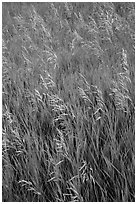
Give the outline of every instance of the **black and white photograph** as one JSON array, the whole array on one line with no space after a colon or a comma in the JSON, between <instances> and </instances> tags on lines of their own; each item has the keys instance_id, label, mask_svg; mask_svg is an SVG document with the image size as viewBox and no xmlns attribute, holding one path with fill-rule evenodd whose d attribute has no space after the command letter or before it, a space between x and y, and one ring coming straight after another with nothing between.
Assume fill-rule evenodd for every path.
<instances>
[{"instance_id":1,"label":"black and white photograph","mask_svg":"<svg viewBox=\"0 0 137 204\"><path fill-rule=\"evenodd\" d=\"M2 175L2 202L122 202L135 202L135 2L88 1L76 2L71 1L19 2L1 2L2 12L2 37L1 41L2 55L2 139L1 147Z\"/></svg>"}]
</instances>

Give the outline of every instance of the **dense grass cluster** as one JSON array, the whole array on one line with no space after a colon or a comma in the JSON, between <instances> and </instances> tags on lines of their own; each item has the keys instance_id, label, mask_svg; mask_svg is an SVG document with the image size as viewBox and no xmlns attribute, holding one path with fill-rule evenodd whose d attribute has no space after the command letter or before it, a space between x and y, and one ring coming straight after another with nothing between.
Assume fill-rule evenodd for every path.
<instances>
[{"instance_id":1,"label":"dense grass cluster","mask_svg":"<svg viewBox=\"0 0 137 204\"><path fill-rule=\"evenodd\" d=\"M135 118L134 110L135 104L134 94L135 44L135 3L77 3L46 3L3 3L2 53L3 95L2 99L3 111L2 161L3 179L2 184L3 201L32 202L73 201L88 202L97 201L102 202L135 201L135 126L134 122Z\"/></svg>"}]
</instances>

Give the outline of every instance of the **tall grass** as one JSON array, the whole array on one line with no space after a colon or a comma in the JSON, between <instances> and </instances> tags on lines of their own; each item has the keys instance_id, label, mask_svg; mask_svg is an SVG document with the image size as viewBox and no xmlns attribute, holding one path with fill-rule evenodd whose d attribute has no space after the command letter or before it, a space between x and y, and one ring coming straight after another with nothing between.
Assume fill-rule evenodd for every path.
<instances>
[{"instance_id":1,"label":"tall grass","mask_svg":"<svg viewBox=\"0 0 137 204\"><path fill-rule=\"evenodd\" d=\"M3 107L2 165L3 173L2 189L3 201L17 202L61 202L65 201L82 202L120 202L135 201L135 123L134 70L135 66L134 57L134 26L131 22L135 12L134 3L124 3L120 8L118 3L69 3L3 3L3 12L8 11L3 18L2 60L3 76L3 95L2 99ZM127 5L129 9L128 13L123 13Z\"/></svg>"}]
</instances>

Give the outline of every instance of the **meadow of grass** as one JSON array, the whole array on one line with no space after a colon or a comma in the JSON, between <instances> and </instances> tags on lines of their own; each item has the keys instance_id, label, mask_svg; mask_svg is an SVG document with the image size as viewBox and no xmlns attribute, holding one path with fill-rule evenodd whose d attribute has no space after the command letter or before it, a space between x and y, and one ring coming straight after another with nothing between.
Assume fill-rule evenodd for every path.
<instances>
[{"instance_id":1,"label":"meadow of grass","mask_svg":"<svg viewBox=\"0 0 137 204\"><path fill-rule=\"evenodd\" d=\"M2 3L2 9L3 13L2 24L2 106L2 126L3 130L2 139L2 202L71 202L135 202L135 196L135 74L135 3L87 3L77 2L47 3L17 3Z\"/></svg>"}]
</instances>

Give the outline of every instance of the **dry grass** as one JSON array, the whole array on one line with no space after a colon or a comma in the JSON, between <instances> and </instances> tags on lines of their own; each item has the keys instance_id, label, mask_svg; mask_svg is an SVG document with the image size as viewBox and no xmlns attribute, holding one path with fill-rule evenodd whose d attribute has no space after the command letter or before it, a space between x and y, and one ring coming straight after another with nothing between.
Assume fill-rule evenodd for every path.
<instances>
[{"instance_id":1,"label":"dry grass","mask_svg":"<svg viewBox=\"0 0 137 204\"><path fill-rule=\"evenodd\" d=\"M3 41L3 59L2 63L3 73L3 136L2 140L3 178L2 186L3 190L3 201L18 202L48 202L57 201L104 202L135 201L135 123L135 115L134 70L135 66L134 57L134 25L133 21L135 13L134 3L123 3L120 8L120 3L22 3L3 3ZM124 12L128 7L128 12Z\"/></svg>"}]
</instances>

